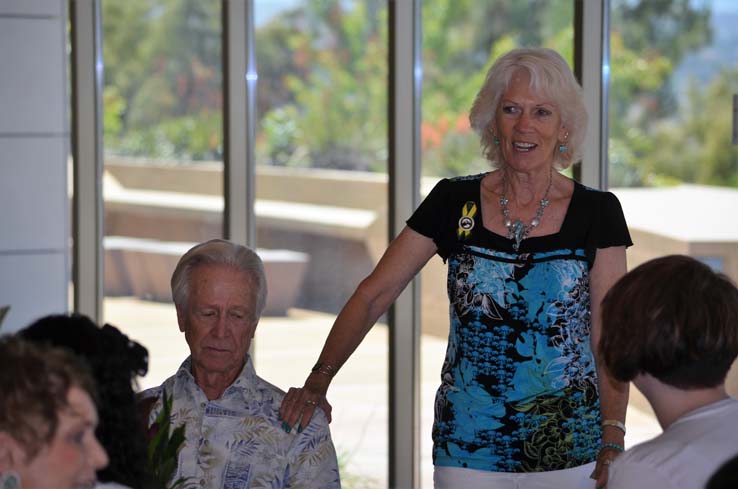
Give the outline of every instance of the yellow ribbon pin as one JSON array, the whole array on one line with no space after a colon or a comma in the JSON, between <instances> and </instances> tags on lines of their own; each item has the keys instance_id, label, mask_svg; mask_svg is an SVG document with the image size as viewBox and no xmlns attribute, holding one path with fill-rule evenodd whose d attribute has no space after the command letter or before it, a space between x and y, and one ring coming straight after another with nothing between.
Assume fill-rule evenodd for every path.
<instances>
[{"instance_id":1,"label":"yellow ribbon pin","mask_svg":"<svg viewBox=\"0 0 738 489\"><path fill-rule=\"evenodd\" d=\"M475 224L474 217L477 212L477 207L475 202L471 201L467 201L462 207L462 214L458 222L457 235L459 239L468 239Z\"/></svg>"}]
</instances>

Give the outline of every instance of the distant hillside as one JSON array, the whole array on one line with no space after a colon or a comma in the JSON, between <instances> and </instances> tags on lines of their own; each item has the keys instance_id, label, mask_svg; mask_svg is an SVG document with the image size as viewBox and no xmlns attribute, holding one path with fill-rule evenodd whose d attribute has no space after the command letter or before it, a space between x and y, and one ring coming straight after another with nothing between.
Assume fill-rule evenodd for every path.
<instances>
[{"instance_id":1,"label":"distant hillside","mask_svg":"<svg viewBox=\"0 0 738 489\"><path fill-rule=\"evenodd\" d=\"M678 97L684 94L691 78L707 84L722 70L728 67L738 70L738 19L738 10L729 12L715 12L712 17L713 39L712 45L686 56L674 73L672 83Z\"/></svg>"}]
</instances>

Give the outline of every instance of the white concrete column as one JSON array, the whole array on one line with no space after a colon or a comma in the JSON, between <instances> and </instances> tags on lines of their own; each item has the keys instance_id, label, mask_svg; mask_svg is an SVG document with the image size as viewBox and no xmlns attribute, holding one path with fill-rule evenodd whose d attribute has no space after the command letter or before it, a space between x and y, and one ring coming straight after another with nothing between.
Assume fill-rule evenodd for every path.
<instances>
[{"instance_id":1,"label":"white concrete column","mask_svg":"<svg viewBox=\"0 0 738 489\"><path fill-rule=\"evenodd\" d=\"M0 334L16 331L42 315L66 311L69 279L69 219L67 189L67 155L69 135L66 109L67 97L65 36L66 30L65 0L2 0L0 4L0 134L0 263L0 306L10 305L11 309L0 328Z\"/></svg>"}]
</instances>

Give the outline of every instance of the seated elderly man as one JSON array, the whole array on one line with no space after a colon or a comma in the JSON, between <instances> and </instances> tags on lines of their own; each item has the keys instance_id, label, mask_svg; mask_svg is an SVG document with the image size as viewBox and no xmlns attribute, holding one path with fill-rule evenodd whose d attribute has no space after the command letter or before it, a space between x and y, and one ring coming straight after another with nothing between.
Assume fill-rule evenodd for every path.
<instances>
[{"instance_id":1,"label":"seated elderly man","mask_svg":"<svg viewBox=\"0 0 738 489\"><path fill-rule=\"evenodd\" d=\"M286 432L277 412L285 393L256 375L248 350L266 300L266 281L262 261L251 249L224 240L216 239L194 246L180 260L170 281L180 330L184 333L191 353L176 373L160 386L143 392L140 397L143 403L152 397L157 398L148 416L151 423L163 408L162 395L173 398L170 428L185 425L185 443L179 452L177 469L172 481L187 478L189 483L208 488L243 488L252 487L320 489L340 487L336 455L325 414L319 409L309 425Z\"/></svg>"},{"instance_id":2,"label":"seated elderly man","mask_svg":"<svg viewBox=\"0 0 738 489\"><path fill-rule=\"evenodd\" d=\"M600 349L605 363L616 379L623 381L633 381L650 403L663 430L662 435L628 450L614 461L610 468L607 489L660 488L702 488L717 469L738 451L738 401L726 394L725 381L728 370L738 354L738 290L726 276L714 272L707 266L689 257L673 255L646 262L622 277L605 296L602 306L602 332Z\"/></svg>"}]
</instances>

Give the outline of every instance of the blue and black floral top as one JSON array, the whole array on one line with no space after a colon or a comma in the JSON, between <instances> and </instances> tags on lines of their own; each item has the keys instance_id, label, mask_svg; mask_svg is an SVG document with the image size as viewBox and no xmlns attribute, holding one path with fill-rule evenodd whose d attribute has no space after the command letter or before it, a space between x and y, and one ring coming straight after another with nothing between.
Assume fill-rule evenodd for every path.
<instances>
[{"instance_id":1,"label":"blue and black floral top","mask_svg":"<svg viewBox=\"0 0 738 489\"><path fill-rule=\"evenodd\" d=\"M601 442L599 396L594 358L590 345L590 305L589 274L598 248L632 245L619 201L613 194L590 189L577 182L560 231L553 235L524 239L516 253L510 240L482 227L480 184L485 174L441 180L408 221L409 227L435 241L439 254L448 264L447 286L450 303L450 330L447 351L435 404L433 464L502 472L541 472L575 467L594 461Z\"/></svg>"}]
</instances>

